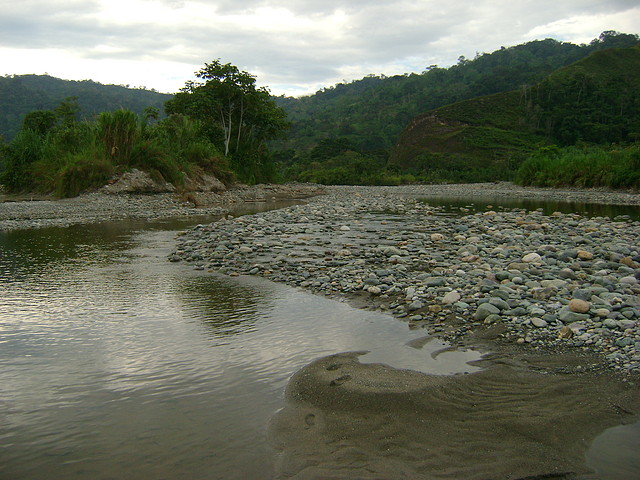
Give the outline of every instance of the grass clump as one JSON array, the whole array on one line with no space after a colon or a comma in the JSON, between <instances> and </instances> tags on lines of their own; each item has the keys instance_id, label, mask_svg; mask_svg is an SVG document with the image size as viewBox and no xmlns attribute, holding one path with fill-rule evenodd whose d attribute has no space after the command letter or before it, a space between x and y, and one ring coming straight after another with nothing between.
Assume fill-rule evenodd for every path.
<instances>
[{"instance_id":1,"label":"grass clump","mask_svg":"<svg viewBox=\"0 0 640 480\"><path fill-rule=\"evenodd\" d=\"M107 160L100 158L91 158L80 154L70 156L64 167L59 171L56 180L56 184L55 195L62 197L71 197L79 195L82 192L100 185L104 185L114 173L114 167L112 163Z\"/></svg>"}]
</instances>

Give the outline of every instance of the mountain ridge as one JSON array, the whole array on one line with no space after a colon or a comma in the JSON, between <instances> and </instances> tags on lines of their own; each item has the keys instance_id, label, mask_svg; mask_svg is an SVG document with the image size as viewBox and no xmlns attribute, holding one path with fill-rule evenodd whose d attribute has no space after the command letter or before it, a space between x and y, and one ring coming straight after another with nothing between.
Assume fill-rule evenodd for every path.
<instances>
[{"instance_id":1,"label":"mountain ridge","mask_svg":"<svg viewBox=\"0 0 640 480\"><path fill-rule=\"evenodd\" d=\"M83 118L92 118L104 111L113 111L119 108L128 109L141 115L146 107L155 107L162 113L164 104L172 95L142 88L131 88L121 85L106 85L90 80L65 80L47 75L26 74L28 75L8 75L0 78L0 135L8 142L15 136L22 126L22 120L27 113L36 110L52 110L68 97L78 97L77 102L80 108L79 115Z\"/></svg>"}]
</instances>

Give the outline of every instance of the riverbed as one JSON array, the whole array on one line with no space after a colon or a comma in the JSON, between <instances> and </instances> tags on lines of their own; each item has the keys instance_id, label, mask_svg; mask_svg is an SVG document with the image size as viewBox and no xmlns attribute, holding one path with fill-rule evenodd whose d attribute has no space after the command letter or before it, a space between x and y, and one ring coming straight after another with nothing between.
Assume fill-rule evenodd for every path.
<instances>
[{"instance_id":1,"label":"riverbed","mask_svg":"<svg viewBox=\"0 0 640 480\"><path fill-rule=\"evenodd\" d=\"M432 265L446 285L417 285L409 299L406 285L396 297L383 290L391 269L408 265L403 257L411 242L401 221L414 214L386 209L362 212L357 223L350 223L346 207L338 220L321 208L329 222L317 222L293 207L252 216L196 217L176 222L174 213L159 221L135 220L95 223L79 209L71 227L38 229L37 214L19 220L24 228L1 232L0 374L1 442L0 478L221 478L537 478L627 479L638 469L638 393L634 371L623 373L625 361L609 361L600 352L556 338L551 349L543 348L555 323L540 328L521 322L504 331L499 320L465 323L428 322L428 314L475 315L452 305L431 313L425 299L431 287L437 302L454 290L442 265ZM238 242L230 241L229 262L217 266L203 254L189 263L168 261L193 233L224 227L268 224L278 216L289 215L289 228L302 228L288 209L308 217L302 231L272 240L243 234ZM327 264L318 274L294 276L281 265L294 266L300 260L357 262L357 250L366 251L365 235L378 232L377 246L397 248L371 257L388 263L363 277L358 293L333 289L332 270L345 265ZM422 189L402 192L402 196L419 198L418 206L436 226L474 214L485 223L497 215L508 220L512 206L501 208L498 196L464 198L439 204ZM564 204L527 204L539 224L579 208L586 215L603 215L592 203ZM618 232L630 235L635 227L632 210L613 210L621 227ZM512 272L503 287L516 291L530 280ZM316 258L312 225L325 228ZM626 307L635 322L632 304L618 303L616 322ZM477 262L469 260L457 270L473 272ZM274 261L284 251L293 262ZM437 232L422 230L425 241ZM474 296L460 291L462 302ZM455 232L469 240L473 233ZM368 188L353 192L366 197Z\"/></svg>"}]
</instances>

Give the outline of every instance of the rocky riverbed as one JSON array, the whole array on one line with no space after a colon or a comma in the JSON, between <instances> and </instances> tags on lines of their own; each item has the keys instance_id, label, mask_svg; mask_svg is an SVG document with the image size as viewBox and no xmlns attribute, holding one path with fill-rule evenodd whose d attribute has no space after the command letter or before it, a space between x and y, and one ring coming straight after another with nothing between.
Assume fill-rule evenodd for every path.
<instances>
[{"instance_id":1,"label":"rocky riverbed","mask_svg":"<svg viewBox=\"0 0 640 480\"><path fill-rule=\"evenodd\" d=\"M473 343L490 336L494 343L539 352L558 350L595 354L602 362L586 361L566 368L576 372L608 368L627 374L640 374L640 222L629 218L584 217L577 214L492 208L474 213L465 208L454 210L430 205L428 197L440 187L334 187L329 194L310 199L306 204L237 218L229 217L207 225L200 225L180 236L169 260L192 262L195 268L232 275L257 275L322 294L347 299L362 307L384 310L416 327L455 343ZM451 186L453 192L524 196L559 198L587 193L528 190L507 185ZM638 195L595 192L596 201L615 201L630 204L640 201Z\"/></svg>"}]
</instances>

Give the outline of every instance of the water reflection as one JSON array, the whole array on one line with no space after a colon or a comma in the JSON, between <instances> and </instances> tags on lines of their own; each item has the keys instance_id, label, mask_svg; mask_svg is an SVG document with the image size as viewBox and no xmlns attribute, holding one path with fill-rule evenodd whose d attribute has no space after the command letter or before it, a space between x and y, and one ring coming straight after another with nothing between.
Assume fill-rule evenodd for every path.
<instances>
[{"instance_id":1,"label":"water reflection","mask_svg":"<svg viewBox=\"0 0 640 480\"><path fill-rule=\"evenodd\" d=\"M478 358L477 352L435 354L444 346L423 340L424 332L408 330L406 325L384 315L360 310L258 278L220 277L165 261L174 244L174 229L185 228L188 223L168 220L152 224L135 222L3 233L0 237L0 478L95 479L130 478L140 479L183 478L263 479L271 477L273 453L266 442L267 424L273 413L283 406L283 391L292 374L313 359L341 351L369 350L362 362L382 362L398 367L443 374L473 370L466 362Z\"/></svg>"},{"instance_id":2,"label":"water reflection","mask_svg":"<svg viewBox=\"0 0 640 480\"><path fill-rule=\"evenodd\" d=\"M372 350L372 361L388 361L404 368L451 370L451 366L440 357L432 358L430 347L419 349L404 344L422 335L388 316L362 311L258 278L223 278L166 261L174 243L174 232L162 230L175 224L168 222L144 227L126 222L118 232L117 224L4 233L0 235L3 255L0 270L0 478L94 479L121 478L151 479L164 478L271 478L273 453L266 440L267 423L275 411L282 406L284 389L291 374L316 357L351 349Z\"/></svg>"},{"instance_id":3,"label":"water reflection","mask_svg":"<svg viewBox=\"0 0 640 480\"><path fill-rule=\"evenodd\" d=\"M640 220L640 207L631 205L618 205L594 204L564 200L552 200L548 199L542 200L485 196L476 197L458 197L453 199L449 197L424 197L420 200L433 206L444 207L445 211L451 213L470 213L481 212L491 209L499 210L510 209L522 209L532 211L541 209L545 215L549 215L557 211L565 214L576 213L589 217L605 217L614 218L627 215L632 220Z\"/></svg>"},{"instance_id":4,"label":"water reflection","mask_svg":"<svg viewBox=\"0 0 640 480\"><path fill-rule=\"evenodd\" d=\"M233 284L209 277L200 276L193 278L186 278L175 287L175 293L185 311L200 320L214 338L221 338L231 335L237 335L253 331L258 318L272 308L272 302L264 292L242 284Z\"/></svg>"},{"instance_id":5,"label":"water reflection","mask_svg":"<svg viewBox=\"0 0 640 480\"><path fill-rule=\"evenodd\" d=\"M66 228L46 228L35 230L19 230L4 232L0 232L0 277L5 281L19 281L28 275L38 272L45 272L48 265L52 264L57 265L81 259L85 262L91 262L95 264L102 264L112 260L115 252L124 252L129 245L127 238L127 230L113 223L105 223L96 225L74 226Z\"/></svg>"}]
</instances>

